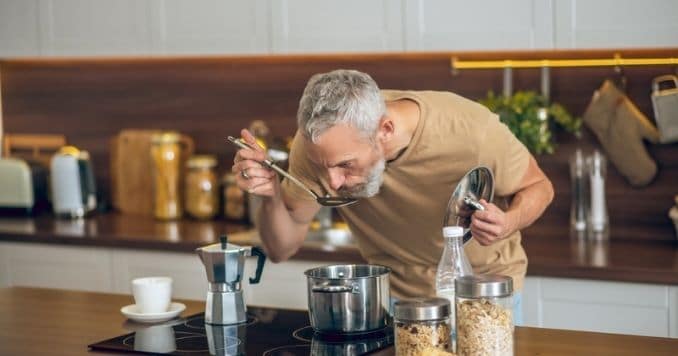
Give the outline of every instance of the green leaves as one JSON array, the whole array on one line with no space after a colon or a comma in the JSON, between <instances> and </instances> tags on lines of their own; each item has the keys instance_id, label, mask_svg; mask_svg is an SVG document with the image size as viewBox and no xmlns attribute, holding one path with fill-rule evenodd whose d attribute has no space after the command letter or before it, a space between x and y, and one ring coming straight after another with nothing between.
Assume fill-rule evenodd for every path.
<instances>
[{"instance_id":1,"label":"green leaves","mask_svg":"<svg viewBox=\"0 0 678 356\"><path fill-rule=\"evenodd\" d=\"M572 117L562 105L555 103L549 105L546 98L532 91L519 91L510 97L496 96L491 90L485 99L478 101L490 110L498 114L501 121L505 123L516 137L532 152L538 154L547 153L552 154L556 145L551 129L562 129L579 137L582 123L581 119Z\"/></svg>"}]
</instances>

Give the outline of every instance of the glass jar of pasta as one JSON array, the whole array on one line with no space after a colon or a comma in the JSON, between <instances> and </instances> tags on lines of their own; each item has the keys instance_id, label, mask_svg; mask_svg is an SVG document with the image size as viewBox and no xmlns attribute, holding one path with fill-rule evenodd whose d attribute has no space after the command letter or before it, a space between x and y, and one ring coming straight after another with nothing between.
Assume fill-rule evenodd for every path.
<instances>
[{"instance_id":1,"label":"glass jar of pasta","mask_svg":"<svg viewBox=\"0 0 678 356\"><path fill-rule=\"evenodd\" d=\"M500 275L468 275L459 277L455 280L456 302L457 355L464 356L486 355L493 356L512 356L514 349L514 327L512 311L513 307L512 296L513 292L512 277Z\"/></svg>"},{"instance_id":2,"label":"glass jar of pasta","mask_svg":"<svg viewBox=\"0 0 678 356\"><path fill-rule=\"evenodd\" d=\"M197 219L209 219L214 217L218 211L218 195L219 191L215 169L217 162L215 157L211 155L195 155L188 159L186 165L187 170L185 180L185 196L184 203L187 214Z\"/></svg>"},{"instance_id":3,"label":"glass jar of pasta","mask_svg":"<svg viewBox=\"0 0 678 356\"><path fill-rule=\"evenodd\" d=\"M396 356L410 356L439 353L450 350L451 344L450 334L451 336L450 313L451 309L450 300L443 298L415 298L394 302L394 327Z\"/></svg>"},{"instance_id":4,"label":"glass jar of pasta","mask_svg":"<svg viewBox=\"0 0 678 356\"><path fill-rule=\"evenodd\" d=\"M154 134L151 139L152 144L151 148L153 185L154 207L154 216L159 219L166 220L175 219L181 217L183 211L181 202L180 187L181 180L183 152L181 135L175 132L161 132L163 133Z\"/></svg>"}]
</instances>

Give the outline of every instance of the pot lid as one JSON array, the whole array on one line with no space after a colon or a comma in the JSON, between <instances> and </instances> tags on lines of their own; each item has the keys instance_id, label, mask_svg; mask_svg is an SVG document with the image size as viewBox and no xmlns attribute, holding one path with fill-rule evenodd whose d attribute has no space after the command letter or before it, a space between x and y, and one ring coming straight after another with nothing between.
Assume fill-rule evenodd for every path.
<instances>
[{"instance_id":1,"label":"pot lid","mask_svg":"<svg viewBox=\"0 0 678 356\"><path fill-rule=\"evenodd\" d=\"M488 167L478 166L467 172L457 185L449 200L443 222L443 226L459 226L463 228L465 233L469 229L471 221L471 216L476 209L473 204L483 199L490 203L493 199L494 189L494 181L492 172Z\"/></svg>"}]
</instances>

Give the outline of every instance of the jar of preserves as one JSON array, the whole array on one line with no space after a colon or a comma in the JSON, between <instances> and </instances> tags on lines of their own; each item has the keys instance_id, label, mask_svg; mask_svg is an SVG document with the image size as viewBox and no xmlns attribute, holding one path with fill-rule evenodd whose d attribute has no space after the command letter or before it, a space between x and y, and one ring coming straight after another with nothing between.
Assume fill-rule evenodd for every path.
<instances>
[{"instance_id":1,"label":"jar of preserves","mask_svg":"<svg viewBox=\"0 0 678 356\"><path fill-rule=\"evenodd\" d=\"M214 171L217 164L216 158L211 155L197 155L189 158L186 164L187 171L185 181L185 197L184 201L186 213L197 219L209 219L214 217L218 211L218 184L216 175Z\"/></svg>"},{"instance_id":2,"label":"jar of preserves","mask_svg":"<svg viewBox=\"0 0 678 356\"><path fill-rule=\"evenodd\" d=\"M511 277L500 275L471 275L458 277L455 282L456 302L457 354L465 356L483 355L496 356L502 355L511 356L514 350L514 328L512 311L513 307L513 286Z\"/></svg>"},{"instance_id":3,"label":"jar of preserves","mask_svg":"<svg viewBox=\"0 0 678 356\"><path fill-rule=\"evenodd\" d=\"M247 194L236 185L236 176L232 173L229 172L223 176L222 181L223 215L226 219L237 222L247 222L248 219Z\"/></svg>"},{"instance_id":4,"label":"jar of preserves","mask_svg":"<svg viewBox=\"0 0 678 356\"><path fill-rule=\"evenodd\" d=\"M180 192L181 184L182 162L186 158L182 157L184 150L182 147L185 143L181 135L175 132L161 132L163 133L154 134L151 139L152 144L151 147L154 206L154 216L159 219L167 220L174 219L181 217L183 211Z\"/></svg>"},{"instance_id":5,"label":"jar of preserves","mask_svg":"<svg viewBox=\"0 0 678 356\"><path fill-rule=\"evenodd\" d=\"M394 303L394 326L396 355L401 356L418 355L449 351L451 344L450 334L451 336L450 313L451 309L450 300L443 298L414 298L416 299L400 300Z\"/></svg>"}]
</instances>

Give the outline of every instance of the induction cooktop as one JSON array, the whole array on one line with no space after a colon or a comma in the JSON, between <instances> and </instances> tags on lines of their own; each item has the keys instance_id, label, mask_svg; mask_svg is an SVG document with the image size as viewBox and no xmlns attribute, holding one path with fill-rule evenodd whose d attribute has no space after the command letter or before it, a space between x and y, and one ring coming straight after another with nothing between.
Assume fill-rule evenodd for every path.
<instances>
[{"instance_id":1,"label":"induction cooktop","mask_svg":"<svg viewBox=\"0 0 678 356\"><path fill-rule=\"evenodd\" d=\"M126 322L124 326L132 332L91 344L89 348L94 351L148 354L187 355L262 355L266 356L283 355L289 356L302 355L363 355L383 349L393 344L393 331L391 327L362 334L323 334L315 332L309 324L308 313L300 311L249 307L247 322L233 325L214 325L206 324L202 313L151 325Z\"/></svg>"}]
</instances>

